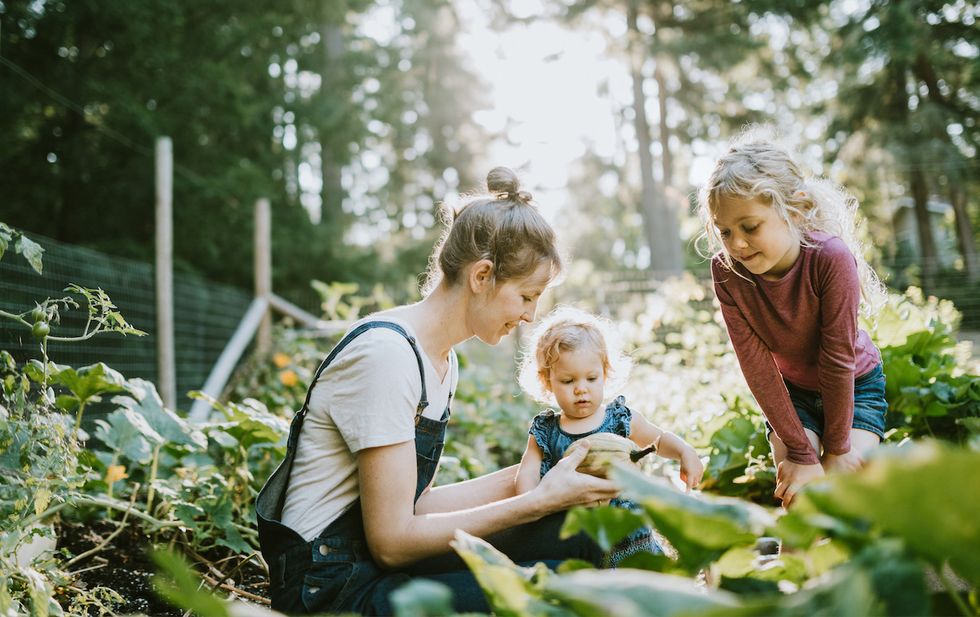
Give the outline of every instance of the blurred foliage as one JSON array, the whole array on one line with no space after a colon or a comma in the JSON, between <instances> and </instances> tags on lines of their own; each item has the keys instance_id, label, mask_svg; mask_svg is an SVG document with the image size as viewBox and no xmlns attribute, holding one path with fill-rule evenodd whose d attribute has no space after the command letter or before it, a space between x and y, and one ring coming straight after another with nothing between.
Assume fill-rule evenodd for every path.
<instances>
[{"instance_id":1,"label":"blurred foliage","mask_svg":"<svg viewBox=\"0 0 980 617\"><path fill-rule=\"evenodd\" d=\"M153 254L154 140L168 135L174 143L174 267L244 288L252 288L253 203L260 197L271 198L277 293L304 305L309 279L356 281L369 286L381 282L400 294L404 280L423 270L439 222L435 205L450 192L475 188L483 173L474 174L472 150L484 135L470 115L484 103L480 81L458 58L456 9L441 0L420 0L323 2L306 0L277 5L216 2L205 9L192 3L137 0L109 8L74 2L0 3L0 28L3 34L0 74L0 130L8 138L0 158L0 185L5 186L0 218L29 231L110 253L150 261Z\"/></svg>"},{"instance_id":2,"label":"blurred foliage","mask_svg":"<svg viewBox=\"0 0 980 617\"><path fill-rule=\"evenodd\" d=\"M979 583L976 554L978 503L972 497L980 487L974 470L980 462L980 453L930 442L882 449L865 470L852 474L829 476L803 489L800 505L789 512L768 510L738 499L688 495L625 466L614 474L629 498L642 505L646 516L639 524L655 525L676 550L676 559L660 558L633 562L632 569L560 572L518 567L484 541L458 531L454 546L478 578L496 615L792 615L813 614L898 615L949 614L946 594L964 615L972 614L962 589L957 589L946 574L941 574L942 588L926 584L927 575L952 567L974 603ZM562 533L572 534L583 528L598 540L620 524L609 508L598 508L591 517L598 525L585 528L577 527L574 509ZM760 555L754 548L762 532L783 538L783 550L777 555ZM950 480L964 490L948 492ZM933 543L935 527L943 530Z\"/></svg>"}]
</instances>

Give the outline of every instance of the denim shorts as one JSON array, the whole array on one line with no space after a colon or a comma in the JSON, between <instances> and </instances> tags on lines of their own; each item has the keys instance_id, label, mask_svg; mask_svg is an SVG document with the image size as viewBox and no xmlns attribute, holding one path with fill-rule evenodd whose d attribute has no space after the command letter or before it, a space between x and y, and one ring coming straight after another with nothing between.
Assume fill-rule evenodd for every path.
<instances>
[{"instance_id":1,"label":"denim shorts","mask_svg":"<svg viewBox=\"0 0 980 617\"><path fill-rule=\"evenodd\" d=\"M888 405L885 396L885 377L880 363L865 374L856 378L854 385L854 405L853 428L864 430L875 434L880 438L884 438ZM820 392L804 389L785 380L789 395L803 426L823 438L824 422L823 401ZM772 431L771 427L767 421L767 435Z\"/></svg>"}]
</instances>

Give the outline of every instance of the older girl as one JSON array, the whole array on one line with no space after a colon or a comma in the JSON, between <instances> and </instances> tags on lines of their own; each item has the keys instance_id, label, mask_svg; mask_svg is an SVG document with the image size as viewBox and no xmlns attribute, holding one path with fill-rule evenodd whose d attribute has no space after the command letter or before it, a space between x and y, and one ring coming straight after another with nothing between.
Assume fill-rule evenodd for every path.
<instances>
[{"instance_id":1,"label":"older girl","mask_svg":"<svg viewBox=\"0 0 980 617\"><path fill-rule=\"evenodd\" d=\"M268 481L257 500L261 545L270 570L270 591L275 609L291 612L347 611L365 614L390 614L389 592L418 575L446 583L454 590L456 611L489 611L479 587L460 559L449 551L456 529L487 539L518 562L543 561L553 566L570 556L600 563L602 551L584 535L560 541L558 535L566 508L615 497L615 485L574 471L582 455L559 466L536 489L518 496L514 491L515 467L462 483L432 487L458 376L453 346L473 337L493 346L521 323L533 321L537 302L561 266L553 233L509 169L496 168L487 176L488 195L472 197L457 214L432 255L428 292L421 302L377 313L355 324L320 367L308 393L307 402L292 422L285 461Z\"/></svg>"},{"instance_id":2,"label":"older girl","mask_svg":"<svg viewBox=\"0 0 980 617\"><path fill-rule=\"evenodd\" d=\"M718 162L700 194L700 211L706 235L719 250L711 262L715 291L742 371L766 418L777 472L776 496L788 507L801 487L831 470L857 470L883 437L887 407L880 354L867 333L858 327L858 314L863 292L868 315L885 300L879 279L865 261L854 234L857 201L843 189L827 181L806 175L788 152L759 130L745 133Z\"/></svg>"}]
</instances>

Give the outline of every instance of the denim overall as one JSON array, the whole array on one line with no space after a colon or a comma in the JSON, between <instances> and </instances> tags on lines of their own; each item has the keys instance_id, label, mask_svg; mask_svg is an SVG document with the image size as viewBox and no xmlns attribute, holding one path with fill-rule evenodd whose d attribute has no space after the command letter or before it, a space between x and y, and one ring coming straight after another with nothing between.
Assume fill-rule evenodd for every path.
<instances>
[{"instance_id":1,"label":"denim overall","mask_svg":"<svg viewBox=\"0 0 980 617\"><path fill-rule=\"evenodd\" d=\"M259 492L256 503L260 547L270 572L270 592L273 609L293 613L349 611L367 615L392 614L388 598L390 592L411 579L407 573L382 570L373 560L368 550L364 532L359 499L310 542L281 522L281 515L297 445L314 386L324 370L353 339L372 328L386 328L396 331L407 339L416 356L422 383L421 397L415 415L415 439L417 470L416 502L434 476L443 447L445 432L450 414L449 403L438 421L422 416L427 405L425 373L417 342L398 324L376 320L360 325L341 340L319 367L309 387L304 405L291 422L285 458Z\"/></svg>"}]
</instances>

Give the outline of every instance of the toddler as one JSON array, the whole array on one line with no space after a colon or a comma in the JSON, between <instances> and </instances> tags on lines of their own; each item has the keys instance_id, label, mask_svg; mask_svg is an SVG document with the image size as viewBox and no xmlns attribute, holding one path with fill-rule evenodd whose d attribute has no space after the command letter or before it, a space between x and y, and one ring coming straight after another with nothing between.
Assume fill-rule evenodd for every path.
<instances>
[{"instance_id":1,"label":"toddler","mask_svg":"<svg viewBox=\"0 0 980 617\"><path fill-rule=\"evenodd\" d=\"M600 432L612 433L631 439L641 448L654 445L659 455L680 461L680 476L689 490L700 483L704 467L694 448L672 433L664 431L627 407L623 396L619 396L605 406L607 385L611 391L625 383L631 364L609 323L593 315L568 307L560 307L544 318L532 333L529 348L534 352L525 354L520 373L520 381L524 390L539 401L557 403L559 411L548 409L538 414L532 421L527 444L516 479L518 494L534 489L540 480L562 457L566 449L575 441ZM616 565L630 555L646 550L656 553L662 552L649 529L640 529L615 548L610 558L611 565ZM638 507L625 499L615 498L610 504L633 509Z\"/></svg>"}]
</instances>

